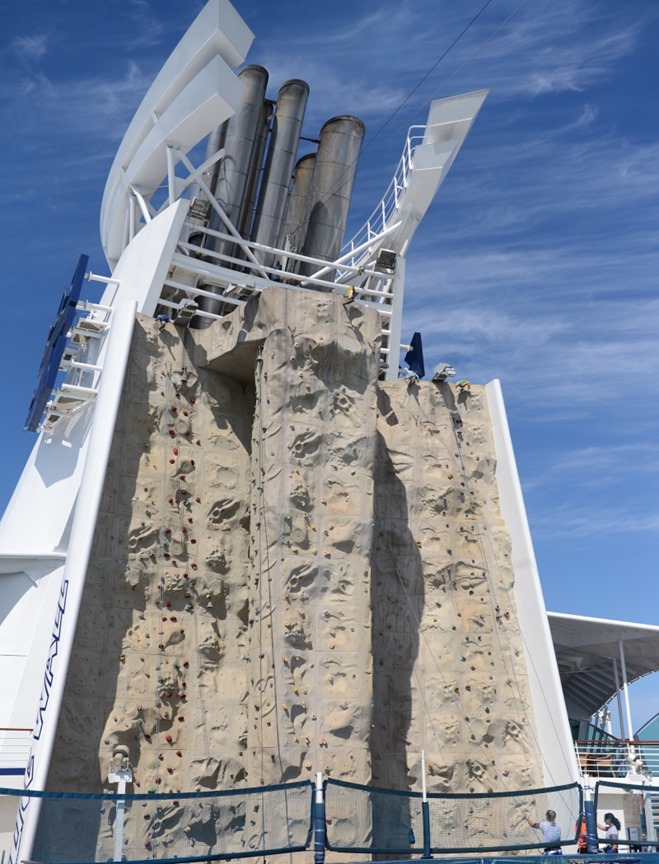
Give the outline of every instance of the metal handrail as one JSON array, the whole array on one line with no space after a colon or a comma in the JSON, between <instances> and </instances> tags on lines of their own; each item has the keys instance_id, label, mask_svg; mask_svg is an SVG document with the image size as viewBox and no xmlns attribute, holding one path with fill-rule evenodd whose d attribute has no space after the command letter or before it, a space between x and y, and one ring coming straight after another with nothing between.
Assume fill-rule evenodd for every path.
<instances>
[{"instance_id":1,"label":"metal handrail","mask_svg":"<svg viewBox=\"0 0 659 864\"><path fill-rule=\"evenodd\" d=\"M393 178L379 203L363 225L342 248L342 255L346 255L383 231L391 217L398 208L402 195L408 184L409 176L413 167L414 153L417 146L423 142L426 126L421 125L410 127L403 151L394 174Z\"/></svg>"},{"instance_id":2,"label":"metal handrail","mask_svg":"<svg viewBox=\"0 0 659 864\"><path fill-rule=\"evenodd\" d=\"M33 729L24 727L0 727L0 768L24 768L28 760L31 744Z\"/></svg>"},{"instance_id":3,"label":"metal handrail","mask_svg":"<svg viewBox=\"0 0 659 864\"><path fill-rule=\"evenodd\" d=\"M575 750L579 764L583 773L596 777L622 777L632 774L659 776L659 741L641 741L634 739L608 739L604 740L574 740Z\"/></svg>"}]
</instances>

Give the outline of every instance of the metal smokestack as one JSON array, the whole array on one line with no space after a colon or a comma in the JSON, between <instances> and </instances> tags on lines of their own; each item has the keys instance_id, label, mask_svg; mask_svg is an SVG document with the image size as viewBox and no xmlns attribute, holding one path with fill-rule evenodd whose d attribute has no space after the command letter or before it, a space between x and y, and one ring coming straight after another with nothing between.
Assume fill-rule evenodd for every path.
<instances>
[{"instance_id":1,"label":"metal smokestack","mask_svg":"<svg viewBox=\"0 0 659 864\"><path fill-rule=\"evenodd\" d=\"M309 85L303 81L294 79L286 82L280 87L264 172L255 216L252 239L257 242L270 246L279 246L295 161L305 111L309 93ZM265 256L264 263L270 263L274 256Z\"/></svg>"},{"instance_id":2,"label":"metal smokestack","mask_svg":"<svg viewBox=\"0 0 659 864\"><path fill-rule=\"evenodd\" d=\"M310 193L316 157L316 153L310 153L300 158L297 163L294 176L293 185L290 196L282 238L282 248L295 252L301 252L305 240L309 215L310 199ZM291 262L284 268L298 273L299 267L297 262Z\"/></svg>"},{"instance_id":3,"label":"metal smokestack","mask_svg":"<svg viewBox=\"0 0 659 864\"><path fill-rule=\"evenodd\" d=\"M229 120L225 132L218 132L218 141L224 136L225 155L217 168L214 195L235 227L239 223L244 208L255 144L259 137L265 92L269 74L262 66L246 66L238 75L244 86L243 95L239 109ZM235 243L208 236L206 249L226 255L233 255ZM208 298L199 298L199 309L219 315L222 308L222 301ZM227 227L213 209L208 222L208 228L227 233ZM194 321L199 330L210 326L210 319L199 317ZM213 286L202 286L207 290L220 294Z\"/></svg>"},{"instance_id":4,"label":"metal smokestack","mask_svg":"<svg viewBox=\"0 0 659 864\"><path fill-rule=\"evenodd\" d=\"M254 145L249 174L249 178L239 225L236 226L241 236L246 238L250 237L263 165L265 150L270 128L270 122L276 105L273 101L266 99L263 103L258 135Z\"/></svg>"},{"instance_id":5,"label":"metal smokestack","mask_svg":"<svg viewBox=\"0 0 659 864\"><path fill-rule=\"evenodd\" d=\"M340 116L328 120L321 129L319 146L316 158L310 201L310 212L307 231L302 254L331 261L338 257L345 230L358 159L366 127L358 118L350 116ZM306 275L313 273L316 268L313 264L302 264L301 272Z\"/></svg>"},{"instance_id":6,"label":"metal smokestack","mask_svg":"<svg viewBox=\"0 0 659 864\"><path fill-rule=\"evenodd\" d=\"M267 70L260 66L246 66L238 75L245 88L239 110L230 118L225 141L225 155L219 167L215 191L215 196L234 226L239 225L248 187L254 149L260 133L263 105L268 78ZM215 251L229 255L233 246L231 242L214 239L208 246ZM213 213L209 223L210 228L226 232L226 227L217 214Z\"/></svg>"}]
</instances>

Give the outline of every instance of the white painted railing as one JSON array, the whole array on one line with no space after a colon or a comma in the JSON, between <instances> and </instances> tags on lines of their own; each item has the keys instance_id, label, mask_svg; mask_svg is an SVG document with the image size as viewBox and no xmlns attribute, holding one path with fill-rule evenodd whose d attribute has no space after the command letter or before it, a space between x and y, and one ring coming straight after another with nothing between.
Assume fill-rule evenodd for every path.
<instances>
[{"instance_id":1,"label":"white painted railing","mask_svg":"<svg viewBox=\"0 0 659 864\"><path fill-rule=\"evenodd\" d=\"M7 772L25 768L29 755L32 737L32 729L28 728L6 727L0 727L0 785L4 785L1 779Z\"/></svg>"},{"instance_id":2,"label":"white painted railing","mask_svg":"<svg viewBox=\"0 0 659 864\"><path fill-rule=\"evenodd\" d=\"M575 740L575 748L580 767L583 773L592 777L609 778L621 778L631 774L650 774L659 778L659 741L647 741L607 739L599 741Z\"/></svg>"},{"instance_id":3,"label":"white painted railing","mask_svg":"<svg viewBox=\"0 0 659 864\"><path fill-rule=\"evenodd\" d=\"M393 177L381 200L364 224L342 248L342 256L346 255L380 234L392 220L400 205L403 193L407 187L410 173L413 167L414 154L415 148L423 142L426 126L413 126L409 130L403 151ZM355 259L346 261L353 266L357 263Z\"/></svg>"}]
</instances>

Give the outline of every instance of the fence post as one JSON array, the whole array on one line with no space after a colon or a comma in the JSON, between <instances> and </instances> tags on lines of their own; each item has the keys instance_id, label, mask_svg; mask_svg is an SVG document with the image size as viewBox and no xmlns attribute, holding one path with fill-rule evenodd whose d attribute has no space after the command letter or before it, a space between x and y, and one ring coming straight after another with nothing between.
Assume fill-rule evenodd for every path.
<instances>
[{"instance_id":1,"label":"fence post","mask_svg":"<svg viewBox=\"0 0 659 864\"><path fill-rule=\"evenodd\" d=\"M423 835L423 848L422 859L428 859L432 858L431 851L430 824L430 818L429 805L427 797L426 778L425 751L422 750L421 755L422 779L422 813Z\"/></svg>"},{"instance_id":2,"label":"fence post","mask_svg":"<svg viewBox=\"0 0 659 864\"><path fill-rule=\"evenodd\" d=\"M325 807L323 788L323 777L322 772L317 772L316 776L316 780L313 815L314 819L314 864L324 864L326 843L326 830Z\"/></svg>"},{"instance_id":3,"label":"fence post","mask_svg":"<svg viewBox=\"0 0 659 864\"><path fill-rule=\"evenodd\" d=\"M598 853L596 816L594 804L591 796L591 792L585 790L584 805L584 814L586 822L587 840L587 849L588 853Z\"/></svg>"}]
</instances>

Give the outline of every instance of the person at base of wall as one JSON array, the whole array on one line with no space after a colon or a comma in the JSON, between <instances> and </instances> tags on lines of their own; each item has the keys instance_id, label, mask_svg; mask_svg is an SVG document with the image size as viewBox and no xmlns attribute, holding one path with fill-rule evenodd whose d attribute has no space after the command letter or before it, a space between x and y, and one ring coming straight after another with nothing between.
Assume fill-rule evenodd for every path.
<instances>
[{"instance_id":1,"label":"person at base of wall","mask_svg":"<svg viewBox=\"0 0 659 864\"><path fill-rule=\"evenodd\" d=\"M527 822L532 828L541 830L543 842L545 843L544 854L551 855L562 855L562 849L560 844L561 836L561 827L555 822L556 814L553 810L547 810L545 816L545 821L537 822L532 821L528 814L525 817Z\"/></svg>"},{"instance_id":2,"label":"person at base of wall","mask_svg":"<svg viewBox=\"0 0 659 864\"><path fill-rule=\"evenodd\" d=\"M580 854L587 854L588 850L588 846L587 825L585 816L582 815L575 825L575 834L577 837L577 852Z\"/></svg>"},{"instance_id":3,"label":"person at base of wall","mask_svg":"<svg viewBox=\"0 0 659 864\"><path fill-rule=\"evenodd\" d=\"M621 824L619 820L611 813L607 812L604 816L604 826L597 822L597 828L606 832L607 843L603 851L607 853L618 853L618 840Z\"/></svg>"}]
</instances>

